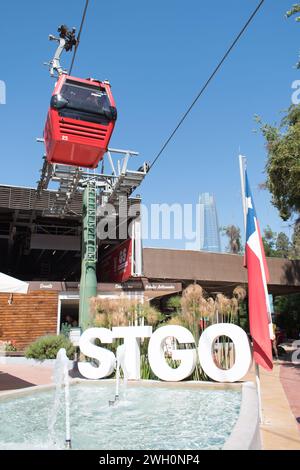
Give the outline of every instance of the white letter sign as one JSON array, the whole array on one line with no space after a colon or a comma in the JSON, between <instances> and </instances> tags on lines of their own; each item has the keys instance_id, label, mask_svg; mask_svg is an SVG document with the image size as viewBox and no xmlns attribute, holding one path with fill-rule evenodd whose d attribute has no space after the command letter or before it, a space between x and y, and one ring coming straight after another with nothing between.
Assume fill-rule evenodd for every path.
<instances>
[{"instance_id":1,"label":"white letter sign","mask_svg":"<svg viewBox=\"0 0 300 470\"><path fill-rule=\"evenodd\" d=\"M124 338L124 366L129 380L140 380L140 338L150 337L152 333L152 326L135 326L133 327L113 327L112 332L113 338Z\"/></svg>"},{"instance_id":2,"label":"white letter sign","mask_svg":"<svg viewBox=\"0 0 300 470\"><path fill-rule=\"evenodd\" d=\"M94 344L95 339L99 339L103 343L112 343L113 338L111 330L104 328L91 328L84 331L80 338L79 343L80 351L85 355L100 362L98 368L89 362L78 362L78 367L80 374L89 379L99 379L111 375L114 369L116 360L115 355L110 351Z\"/></svg>"},{"instance_id":3,"label":"white letter sign","mask_svg":"<svg viewBox=\"0 0 300 470\"><path fill-rule=\"evenodd\" d=\"M165 358L164 345L165 339L168 337L175 337L179 343L188 343L193 344L195 341L191 332L182 326L176 325L169 325L158 328L153 334L149 342L148 354L148 358L150 366L155 375L159 378L166 381L180 381L191 375L195 368L197 355L195 349L184 350L180 349L176 350L172 350L172 359L181 361L179 367L174 369L168 365Z\"/></svg>"},{"instance_id":4,"label":"white letter sign","mask_svg":"<svg viewBox=\"0 0 300 470\"><path fill-rule=\"evenodd\" d=\"M201 366L207 375L214 380L218 382L235 382L240 380L247 374L252 362L252 356L248 338L243 329L233 324L221 323L223 324L215 324L208 327L204 330L200 338L198 350L199 358ZM219 368L216 364L213 357L214 353L213 348L215 340L221 336L227 336L232 340L236 352L234 365L228 370Z\"/></svg>"}]
</instances>

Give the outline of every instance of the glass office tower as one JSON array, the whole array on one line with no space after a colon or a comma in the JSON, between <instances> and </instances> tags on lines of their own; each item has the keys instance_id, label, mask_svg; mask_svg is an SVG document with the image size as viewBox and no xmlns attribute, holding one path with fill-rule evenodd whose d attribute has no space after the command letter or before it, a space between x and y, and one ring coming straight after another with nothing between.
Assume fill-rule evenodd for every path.
<instances>
[{"instance_id":1,"label":"glass office tower","mask_svg":"<svg viewBox=\"0 0 300 470\"><path fill-rule=\"evenodd\" d=\"M210 252L222 252L221 248L220 233L217 214L216 206L215 201L213 195L206 193L202 193L199 198L200 212L200 250Z\"/></svg>"}]
</instances>

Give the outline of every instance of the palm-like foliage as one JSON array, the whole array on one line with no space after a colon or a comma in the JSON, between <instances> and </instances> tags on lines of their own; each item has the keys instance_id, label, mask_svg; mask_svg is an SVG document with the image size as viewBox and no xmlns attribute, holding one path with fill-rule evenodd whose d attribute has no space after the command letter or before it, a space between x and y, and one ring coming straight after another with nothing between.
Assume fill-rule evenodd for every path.
<instances>
[{"instance_id":1,"label":"palm-like foliage","mask_svg":"<svg viewBox=\"0 0 300 470\"><path fill-rule=\"evenodd\" d=\"M181 321L181 323L193 332L196 342L198 342L200 332L213 318L215 311L215 304L213 298L206 298L206 293L199 284L192 284L183 291L181 302L181 310L178 316Z\"/></svg>"},{"instance_id":2,"label":"palm-like foliage","mask_svg":"<svg viewBox=\"0 0 300 470\"><path fill-rule=\"evenodd\" d=\"M243 301L246 297L247 293L244 287L240 286L237 286L233 291L233 295L239 302Z\"/></svg>"},{"instance_id":3,"label":"palm-like foliage","mask_svg":"<svg viewBox=\"0 0 300 470\"><path fill-rule=\"evenodd\" d=\"M242 244L241 243L241 237L240 228L234 225L229 225L227 226L222 228L222 232L228 237L228 246L226 247L227 251L233 254L237 254L241 253Z\"/></svg>"},{"instance_id":4,"label":"palm-like foliage","mask_svg":"<svg viewBox=\"0 0 300 470\"><path fill-rule=\"evenodd\" d=\"M155 326L162 320L162 314L156 309L148 304L142 304L134 300L123 298L116 299L100 298L91 298L91 311L94 319L93 324L97 327L102 327L111 328L114 326L132 326L138 324L145 324Z\"/></svg>"}]
</instances>

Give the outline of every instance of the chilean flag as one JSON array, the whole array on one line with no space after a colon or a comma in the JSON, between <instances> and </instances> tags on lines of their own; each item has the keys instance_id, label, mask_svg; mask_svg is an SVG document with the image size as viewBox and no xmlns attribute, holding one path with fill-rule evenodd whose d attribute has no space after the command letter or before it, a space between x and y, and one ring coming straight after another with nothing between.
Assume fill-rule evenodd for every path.
<instances>
[{"instance_id":1,"label":"chilean flag","mask_svg":"<svg viewBox=\"0 0 300 470\"><path fill-rule=\"evenodd\" d=\"M248 270L248 298L249 314L250 332L253 342L253 355L256 363L268 370L272 370L273 366L272 355L271 336L272 326L267 286L269 279L269 275L258 222L251 192L248 181L247 172L245 172L245 198L247 214L246 229L246 243L245 256L246 266Z\"/></svg>"}]
</instances>

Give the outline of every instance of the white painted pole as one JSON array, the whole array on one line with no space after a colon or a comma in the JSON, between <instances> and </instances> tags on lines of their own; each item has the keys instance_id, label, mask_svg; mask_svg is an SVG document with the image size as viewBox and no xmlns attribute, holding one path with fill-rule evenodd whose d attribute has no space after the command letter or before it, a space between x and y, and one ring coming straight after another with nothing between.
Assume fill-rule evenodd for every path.
<instances>
[{"instance_id":1,"label":"white painted pole","mask_svg":"<svg viewBox=\"0 0 300 470\"><path fill-rule=\"evenodd\" d=\"M66 447L71 450L71 440L70 419L70 403L69 382L68 363L68 359L66 359L66 361L64 365L64 381L65 403L65 413L66 435L66 439L65 437Z\"/></svg>"},{"instance_id":2,"label":"white painted pole","mask_svg":"<svg viewBox=\"0 0 300 470\"><path fill-rule=\"evenodd\" d=\"M258 400L258 404L259 418L261 425L263 422L262 403L261 396L261 390L260 375L260 371L259 366L256 362L255 365L255 373L257 390Z\"/></svg>"},{"instance_id":3,"label":"white painted pole","mask_svg":"<svg viewBox=\"0 0 300 470\"><path fill-rule=\"evenodd\" d=\"M246 237L247 214L246 200L245 197L245 179L246 161L246 157L241 155L239 155L240 176L241 182L242 203L243 207L244 221L245 239ZM256 362L255 365L255 371L256 383L258 399L259 415L260 422L262 425L263 421L262 405L261 394L260 373L259 366Z\"/></svg>"},{"instance_id":4,"label":"white painted pole","mask_svg":"<svg viewBox=\"0 0 300 470\"><path fill-rule=\"evenodd\" d=\"M244 220L244 225L245 235L246 233L247 212L245 197L245 179L246 161L246 157L239 154L240 179L241 181L241 189L242 201Z\"/></svg>"},{"instance_id":5,"label":"white painted pole","mask_svg":"<svg viewBox=\"0 0 300 470\"><path fill-rule=\"evenodd\" d=\"M118 400L119 398L119 390L120 372L120 359L121 358L117 357L117 361L116 376L116 383L115 396L115 400Z\"/></svg>"}]
</instances>

